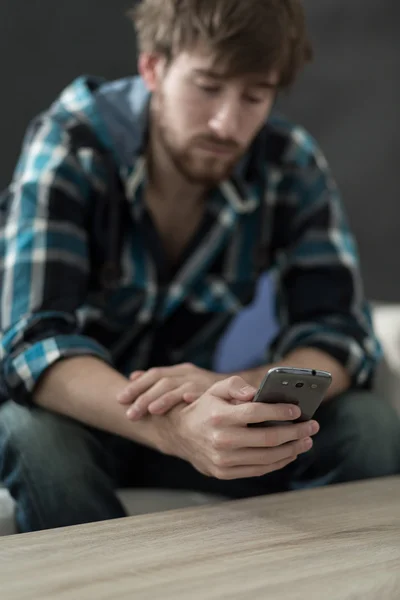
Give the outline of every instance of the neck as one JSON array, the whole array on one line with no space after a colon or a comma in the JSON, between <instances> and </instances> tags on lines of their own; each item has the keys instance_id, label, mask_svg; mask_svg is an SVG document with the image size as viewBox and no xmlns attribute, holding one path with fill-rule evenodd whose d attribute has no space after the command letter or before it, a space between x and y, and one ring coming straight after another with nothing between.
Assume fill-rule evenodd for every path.
<instances>
[{"instance_id":1,"label":"neck","mask_svg":"<svg viewBox=\"0 0 400 600\"><path fill-rule=\"evenodd\" d=\"M205 186L192 183L180 173L160 141L156 131L152 128L150 136L147 154L148 172L149 189L162 199L163 204L172 205L179 203L184 196L186 203L192 204L197 204L203 201L206 190Z\"/></svg>"}]
</instances>

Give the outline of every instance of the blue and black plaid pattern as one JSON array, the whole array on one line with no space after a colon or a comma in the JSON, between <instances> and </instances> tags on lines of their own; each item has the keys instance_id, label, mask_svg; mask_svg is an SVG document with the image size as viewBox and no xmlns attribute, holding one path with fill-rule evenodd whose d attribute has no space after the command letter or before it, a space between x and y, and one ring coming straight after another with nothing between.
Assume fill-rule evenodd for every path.
<instances>
[{"instance_id":1,"label":"blue and black plaid pattern","mask_svg":"<svg viewBox=\"0 0 400 600\"><path fill-rule=\"evenodd\" d=\"M93 84L82 78L68 88L46 114L29 129L7 197L8 203L0 222L0 279L1 373L8 397L29 405L33 388L45 370L61 358L89 354L109 362L124 374L158 364L171 364L188 361L210 369L216 345L232 319L253 300L259 273L273 269L277 288L277 314L280 330L265 360L278 360L294 349L306 346L320 348L338 359L350 371L354 386L368 386L381 351L373 332L369 309L364 297L355 242L349 229L340 196L327 164L315 141L302 129L278 117L271 118L232 177L210 193L203 222L176 271L171 271L142 196L146 181L146 160L143 153L118 153L113 135L95 99L100 90L118 112L119 93L132 104L137 78L114 84ZM93 244L93 224L99 200L109 189L108 172L98 148L82 147L71 138L70 126L76 122L91 129L113 159L126 198L127 212L121 254L122 275L116 288L104 293L93 281L97 250L102 251L101 240L107 237L107 222L97 234L97 246ZM143 148L146 126L148 97L142 101L139 112L132 111L132 131L142 132L134 147ZM126 137L133 134L125 128Z\"/></svg>"}]
</instances>

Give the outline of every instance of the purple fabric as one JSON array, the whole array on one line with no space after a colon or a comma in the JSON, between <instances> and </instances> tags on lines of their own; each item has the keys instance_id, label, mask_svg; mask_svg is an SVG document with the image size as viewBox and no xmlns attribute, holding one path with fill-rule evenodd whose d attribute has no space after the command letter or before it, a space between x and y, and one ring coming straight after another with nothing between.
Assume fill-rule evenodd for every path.
<instances>
[{"instance_id":1,"label":"purple fabric","mask_svg":"<svg viewBox=\"0 0 400 600\"><path fill-rule=\"evenodd\" d=\"M217 372L224 372L228 373L262 364L266 361L266 350L278 330L274 312L274 286L270 276L265 275L260 278L255 299L252 305L243 310L234 321L218 346L216 353L214 367Z\"/></svg>"}]
</instances>

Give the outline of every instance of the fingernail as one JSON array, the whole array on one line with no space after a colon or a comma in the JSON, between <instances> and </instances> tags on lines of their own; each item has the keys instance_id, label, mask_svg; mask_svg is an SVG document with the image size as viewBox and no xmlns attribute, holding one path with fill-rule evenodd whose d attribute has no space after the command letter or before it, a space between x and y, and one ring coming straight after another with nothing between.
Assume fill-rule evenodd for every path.
<instances>
[{"instance_id":1,"label":"fingernail","mask_svg":"<svg viewBox=\"0 0 400 600\"><path fill-rule=\"evenodd\" d=\"M290 417L294 419L298 418L301 414L301 412L299 408L294 406L293 407L289 407L288 409Z\"/></svg>"},{"instance_id":2,"label":"fingernail","mask_svg":"<svg viewBox=\"0 0 400 600\"><path fill-rule=\"evenodd\" d=\"M130 408L126 413L126 416L129 418L136 418L139 414L139 412L137 408L133 407L134 408Z\"/></svg>"},{"instance_id":3,"label":"fingernail","mask_svg":"<svg viewBox=\"0 0 400 600\"><path fill-rule=\"evenodd\" d=\"M317 422L312 422L309 427L310 435L314 435L315 434L319 431L319 426Z\"/></svg>"},{"instance_id":4,"label":"fingernail","mask_svg":"<svg viewBox=\"0 0 400 600\"><path fill-rule=\"evenodd\" d=\"M311 438L308 438L303 441L303 447L305 451L310 450L313 444L313 442Z\"/></svg>"},{"instance_id":5,"label":"fingernail","mask_svg":"<svg viewBox=\"0 0 400 600\"><path fill-rule=\"evenodd\" d=\"M246 396L252 393L256 393L257 390L253 387L248 385L242 388L241 388L240 392L242 395L246 395Z\"/></svg>"}]
</instances>

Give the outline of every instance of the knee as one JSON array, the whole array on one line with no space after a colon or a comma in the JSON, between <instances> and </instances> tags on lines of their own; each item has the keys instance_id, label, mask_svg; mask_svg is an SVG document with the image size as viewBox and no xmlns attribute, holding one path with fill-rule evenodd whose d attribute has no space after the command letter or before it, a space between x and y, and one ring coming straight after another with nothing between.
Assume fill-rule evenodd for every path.
<instances>
[{"instance_id":1,"label":"knee","mask_svg":"<svg viewBox=\"0 0 400 600\"><path fill-rule=\"evenodd\" d=\"M101 442L90 430L77 422L39 408L29 410L10 402L0 408L0 480L7 487L17 503L17 518L19 530L23 532L53 527L66 526L124 516L123 508L114 496L112 481L103 467L103 450Z\"/></svg>"},{"instance_id":2,"label":"knee","mask_svg":"<svg viewBox=\"0 0 400 600\"><path fill-rule=\"evenodd\" d=\"M13 402L7 402L0 410L0 459L5 469L15 467L16 463L21 463L29 472L66 473L72 469L76 472L76 468L80 461L73 460L82 445L82 439L84 430L79 424L47 411L37 408L31 410L20 406Z\"/></svg>"},{"instance_id":3,"label":"knee","mask_svg":"<svg viewBox=\"0 0 400 600\"><path fill-rule=\"evenodd\" d=\"M390 475L400 472L400 420L396 412L385 400L370 392L352 392L332 401L331 411L326 416L331 419L331 431L336 443L336 450L358 476L375 477Z\"/></svg>"},{"instance_id":4,"label":"knee","mask_svg":"<svg viewBox=\"0 0 400 600\"><path fill-rule=\"evenodd\" d=\"M363 440L366 442L374 440L379 441L398 439L400 431L400 421L394 409L388 403L385 399L381 398L376 394L368 392L351 392L337 399L336 418L339 427L353 436L355 440Z\"/></svg>"},{"instance_id":5,"label":"knee","mask_svg":"<svg viewBox=\"0 0 400 600\"><path fill-rule=\"evenodd\" d=\"M7 443L11 447L17 450L33 452L36 447L45 447L48 452L57 440L58 443L63 436L63 425L60 418L56 415L39 408L31 410L18 405L13 402L8 402L0 409L0 430L3 443Z\"/></svg>"}]
</instances>

